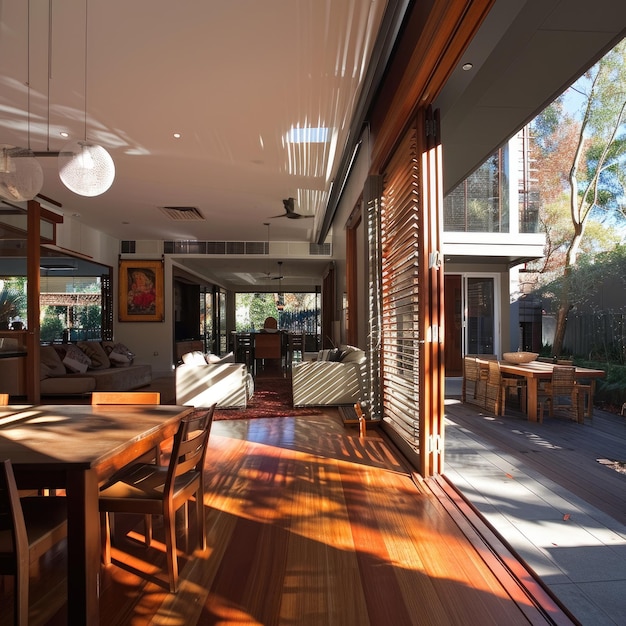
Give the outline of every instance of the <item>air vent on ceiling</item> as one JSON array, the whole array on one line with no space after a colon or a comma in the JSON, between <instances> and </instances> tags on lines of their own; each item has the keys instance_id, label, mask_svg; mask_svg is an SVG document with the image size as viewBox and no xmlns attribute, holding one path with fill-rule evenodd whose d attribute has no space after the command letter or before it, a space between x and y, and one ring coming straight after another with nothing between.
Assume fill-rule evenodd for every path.
<instances>
[{"instance_id":1,"label":"air vent on ceiling","mask_svg":"<svg viewBox=\"0 0 626 626\"><path fill-rule=\"evenodd\" d=\"M159 208L166 216L175 221L196 221L205 219L198 209L196 207L180 206L164 206Z\"/></svg>"}]
</instances>

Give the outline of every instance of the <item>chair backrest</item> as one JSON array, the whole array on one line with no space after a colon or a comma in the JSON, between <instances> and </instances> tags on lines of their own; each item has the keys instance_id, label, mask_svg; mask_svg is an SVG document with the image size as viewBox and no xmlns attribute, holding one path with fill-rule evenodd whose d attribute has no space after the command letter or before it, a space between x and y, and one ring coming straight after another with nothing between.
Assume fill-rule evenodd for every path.
<instances>
[{"instance_id":1,"label":"chair backrest","mask_svg":"<svg viewBox=\"0 0 626 626\"><path fill-rule=\"evenodd\" d=\"M9 398L9 394L7 393L0 393L0 406L4 406L8 405Z\"/></svg>"},{"instance_id":2,"label":"chair backrest","mask_svg":"<svg viewBox=\"0 0 626 626\"><path fill-rule=\"evenodd\" d=\"M475 357L464 356L464 378L469 381L478 381L480 376L480 367Z\"/></svg>"},{"instance_id":3,"label":"chair backrest","mask_svg":"<svg viewBox=\"0 0 626 626\"><path fill-rule=\"evenodd\" d=\"M0 574L16 574L21 568L28 568L29 562L29 543L18 491L12 467L10 460L2 460L0 466Z\"/></svg>"},{"instance_id":4,"label":"chair backrest","mask_svg":"<svg viewBox=\"0 0 626 626\"><path fill-rule=\"evenodd\" d=\"M497 361L489 360L488 367L488 385L500 385L501 381L501 376L500 365Z\"/></svg>"},{"instance_id":5,"label":"chair backrest","mask_svg":"<svg viewBox=\"0 0 626 626\"><path fill-rule=\"evenodd\" d=\"M164 492L165 498L174 490L176 477L193 470L197 471L201 479L216 403L207 408L197 408L191 413L183 418L175 435L170 459Z\"/></svg>"},{"instance_id":6,"label":"chair backrest","mask_svg":"<svg viewBox=\"0 0 626 626\"><path fill-rule=\"evenodd\" d=\"M571 395L575 382L575 366L555 365L553 369L551 383L552 396L563 395Z\"/></svg>"},{"instance_id":7,"label":"chair backrest","mask_svg":"<svg viewBox=\"0 0 626 626\"><path fill-rule=\"evenodd\" d=\"M303 350L305 343L305 333L288 333L288 340L289 346L291 350Z\"/></svg>"},{"instance_id":8,"label":"chair backrest","mask_svg":"<svg viewBox=\"0 0 626 626\"><path fill-rule=\"evenodd\" d=\"M155 405L160 404L160 392L92 392L91 405L115 405L138 404L146 404Z\"/></svg>"},{"instance_id":9,"label":"chair backrest","mask_svg":"<svg viewBox=\"0 0 626 626\"><path fill-rule=\"evenodd\" d=\"M277 329L278 325L276 318L270 316L265 319L263 328L266 329Z\"/></svg>"}]
</instances>

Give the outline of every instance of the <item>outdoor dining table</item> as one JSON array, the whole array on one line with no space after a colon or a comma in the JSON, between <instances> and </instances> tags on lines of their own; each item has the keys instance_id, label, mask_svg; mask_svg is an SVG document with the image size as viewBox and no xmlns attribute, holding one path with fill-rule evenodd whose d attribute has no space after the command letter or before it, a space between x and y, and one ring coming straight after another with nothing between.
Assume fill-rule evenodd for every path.
<instances>
[{"instance_id":1,"label":"outdoor dining table","mask_svg":"<svg viewBox=\"0 0 626 626\"><path fill-rule=\"evenodd\" d=\"M98 505L99 486L115 472L174 434L180 421L193 407L166 405L33 405L33 406L0 406L0 459L11 459L19 489L65 489L68 506L68 547L67 600L68 624L99 624L100 541L100 521Z\"/></svg>"},{"instance_id":2,"label":"outdoor dining table","mask_svg":"<svg viewBox=\"0 0 626 626\"><path fill-rule=\"evenodd\" d=\"M539 381L550 381L555 364L547 362L532 361L528 363L516 364L501 360L500 362L500 370L503 374L507 374L525 378L527 383L527 414L528 420L536 422L538 418L538 395ZM579 380L584 379L590 379L590 392L589 405L592 406L595 386L595 380L605 376L605 371L575 366L575 379ZM488 367L488 360L479 360L481 366Z\"/></svg>"}]
</instances>

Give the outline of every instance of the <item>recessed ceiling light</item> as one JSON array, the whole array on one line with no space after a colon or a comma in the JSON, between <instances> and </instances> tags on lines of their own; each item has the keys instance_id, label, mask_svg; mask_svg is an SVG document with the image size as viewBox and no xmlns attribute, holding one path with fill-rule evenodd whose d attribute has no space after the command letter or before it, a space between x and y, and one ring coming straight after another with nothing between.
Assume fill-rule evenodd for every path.
<instances>
[{"instance_id":1,"label":"recessed ceiling light","mask_svg":"<svg viewBox=\"0 0 626 626\"><path fill-rule=\"evenodd\" d=\"M468 71L472 69L473 68L473 64L470 62L469 62L462 65L462 69L465 71Z\"/></svg>"},{"instance_id":2,"label":"recessed ceiling light","mask_svg":"<svg viewBox=\"0 0 626 626\"><path fill-rule=\"evenodd\" d=\"M176 133L173 134L174 138L181 138L181 134L176 132Z\"/></svg>"},{"instance_id":3,"label":"recessed ceiling light","mask_svg":"<svg viewBox=\"0 0 626 626\"><path fill-rule=\"evenodd\" d=\"M59 135L65 138L67 138L69 137L69 133L65 131L61 131Z\"/></svg>"}]
</instances>

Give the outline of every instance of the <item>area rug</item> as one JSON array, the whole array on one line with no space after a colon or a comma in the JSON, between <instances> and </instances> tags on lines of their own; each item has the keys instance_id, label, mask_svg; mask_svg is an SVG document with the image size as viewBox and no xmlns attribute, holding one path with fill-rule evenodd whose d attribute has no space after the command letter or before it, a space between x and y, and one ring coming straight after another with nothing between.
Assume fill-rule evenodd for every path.
<instances>
[{"instance_id":1,"label":"area rug","mask_svg":"<svg viewBox=\"0 0 626 626\"><path fill-rule=\"evenodd\" d=\"M318 407L293 407L291 384L291 378L282 376L272 377L256 377L255 384L255 391L246 409L219 409L215 411L214 420L254 419L263 418L315 415L320 415L328 412L328 408Z\"/></svg>"}]
</instances>

